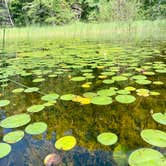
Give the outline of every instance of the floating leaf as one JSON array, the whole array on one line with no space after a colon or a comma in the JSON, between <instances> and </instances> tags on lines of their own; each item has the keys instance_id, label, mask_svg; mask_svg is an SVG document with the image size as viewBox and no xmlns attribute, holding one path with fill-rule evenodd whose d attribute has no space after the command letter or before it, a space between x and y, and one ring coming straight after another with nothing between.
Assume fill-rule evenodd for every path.
<instances>
[{"instance_id":1,"label":"floating leaf","mask_svg":"<svg viewBox=\"0 0 166 166\"><path fill-rule=\"evenodd\" d=\"M8 155L11 151L11 146L8 144L4 143L0 143L0 158L2 158Z\"/></svg>"},{"instance_id":2,"label":"floating leaf","mask_svg":"<svg viewBox=\"0 0 166 166\"><path fill-rule=\"evenodd\" d=\"M159 92L151 91L150 90L150 95L155 96L157 96L161 94Z\"/></svg>"},{"instance_id":3,"label":"floating leaf","mask_svg":"<svg viewBox=\"0 0 166 166\"><path fill-rule=\"evenodd\" d=\"M45 81L45 79L43 78L37 78L32 81L32 82L36 83Z\"/></svg>"},{"instance_id":4,"label":"floating leaf","mask_svg":"<svg viewBox=\"0 0 166 166\"><path fill-rule=\"evenodd\" d=\"M98 96L93 98L92 97L91 103L98 105L108 105L112 103L112 98L111 97L103 96Z\"/></svg>"},{"instance_id":5,"label":"floating leaf","mask_svg":"<svg viewBox=\"0 0 166 166\"><path fill-rule=\"evenodd\" d=\"M98 143L99 142L104 145L112 145L116 143L118 139L117 135L113 133L109 132L103 132L105 133L101 133L101 134L97 136Z\"/></svg>"},{"instance_id":6,"label":"floating leaf","mask_svg":"<svg viewBox=\"0 0 166 166\"><path fill-rule=\"evenodd\" d=\"M67 151L72 149L72 147L73 149L76 144L76 140L75 137L71 136L65 136L59 139L55 142L55 146L57 149Z\"/></svg>"},{"instance_id":7,"label":"floating leaf","mask_svg":"<svg viewBox=\"0 0 166 166\"><path fill-rule=\"evenodd\" d=\"M124 89L130 91L135 91L137 89L131 86L127 86L129 87L125 87Z\"/></svg>"},{"instance_id":8,"label":"floating leaf","mask_svg":"<svg viewBox=\"0 0 166 166\"><path fill-rule=\"evenodd\" d=\"M4 142L11 143L12 144L20 141L24 136L24 132L20 130L16 130L18 131L14 131L7 133L8 134L4 135L3 140Z\"/></svg>"},{"instance_id":9,"label":"floating leaf","mask_svg":"<svg viewBox=\"0 0 166 166\"><path fill-rule=\"evenodd\" d=\"M31 118L30 119L30 115L23 113L24 114L19 114L8 117L0 122L0 126L4 128L15 128L26 125L26 124L30 122Z\"/></svg>"},{"instance_id":10,"label":"floating leaf","mask_svg":"<svg viewBox=\"0 0 166 166\"><path fill-rule=\"evenodd\" d=\"M10 104L10 101L8 100L0 100L0 107L2 107L6 106Z\"/></svg>"},{"instance_id":11,"label":"floating leaf","mask_svg":"<svg viewBox=\"0 0 166 166\"><path fill-rule=\"evenodd\" d=\"M134 75L136 76L132 76L131 79L139 80L143 80L147 79L147 77L143 75Z\"/></svg>"},{"instance_id":12,"label":"floating leaf","mask_svg":"<svg viewBox=\"0 0 166 166\"><path fill-rule=\"evenodd\" d=\"M162 85L165 84L161 81L154 81L153 84L158 85Z\"/></svg>"},{"instance_id":13,"label":"floating leaf","mask_svg":"<svg viewBox=\"0 0 166 166\"><path fill-rule=\"evenodd\" d=\"M154 113L152 116L155 121L161 124L166 125L166 113L162 114L163 113Z\"/></svg>"},{"instance_id":14,"label":"floating leaf","mask_svg":"<svg viewBox=\"0 0 166 166\"><path fill-rule=\"evenodd\" d=\"M30 107L26 110L29 112L38 112L43 110L44 109L44 105L34 105Z\"/></svg>"},{"instance_id":15,"label":"floating leaf","mask_svg":"<svg viewBox=\"0 0 166 166\"><path fill-rule=\"evenodd\" d=\"M48 101L52 101L58 99L59 95L55 93L51 93L53 94L48 94L42 97L41 100Z\"/></svg>"},{"instance_id":16,"label":"floating leaf","mask_svg":"<svg viewBox=\"0 0 166 166\"><path fill-rule=\"evenodd\" d=\"M117 93L123 95L127 95L131 93L129 90L121 89L123 90L118 90Z\"/></svg>"},{"instance_id":17,"label":"floating leaf","mask_svg":"<svg viewBox=\"0 0 166 166\"><path fill-rule=\"evenodd\" d=\"M159 152L155 150L148 148L143 148L139 149L135 151L129 156L129 160L128 161L130 166L162 166L166 165L166 160L163 155Z\"/></svg>"},{"instance_id":18,"label":"floating leaf","mask_svg":"<svg viewBox=\"0 0 166 166\"><path fill-rule=\"evenodd\" d=\"M123 76L116 76L112 77L112 80L117 81L124 81L128 80L128 78Z\"/></svg>"},{"instance_id":19,"label":"floating leaf","mask_svg":"<svg viewBox=\"0 0 166 166\"><path fill-rule=\"evenodd\" d=\"M153 129L144 129L146 130L142 130L141 135L142 139L148 143L154 146L162 147L166 147L166 133L162 131Z\"/></svg>"},{"instance_id":20,"label":"floating leaf","mask_svg":"<svg viewBox=\"0 0 166 166\"><path fill-rule=\"evenodd\" d=\"M68 101L73 100L73 98L76 96L73 94L64 94L66 95L63 95L59 98L62 100Z\"/></svg>"},{"instance_id":21,"label":"floating leaf","mask_svg":"<svg viewBox=\"0 0 166 166\"><path fill-rule=\"evenodd\" d=\"M32 135L36 135L44 133L47 129L47 124L43 122L35 122L31 124L30 124L25 128L25 132Z\"/></svg>"},{"instance_id":22,"label":"floating leaf","mask_svg":"<svg viewBox=\"0 0 166 166\"><path fill-rule=\"evenodd\" d=\"M103 89L98 91L97 90L97 95L104 96L112 96L116 94L117 93L113 90L109 89Z\"/></svg>"},{"instance_id":23,"label":"floating leaf","mask_svg":"<svg viewBox=\"0 0 166 166\"><path fill-rule=\"evenodd\" d=\"M103 80L103 83L108 84L113 84L114 82L114 80L110 79L107 79Z\"/></svg>"},{"instance_id":24,"label":"floating leaf","mask_svg":"<svg viewBox=\"0 0 166 166\"><path fill-rule=\"evenodd\" d=\"M18 88L16 89L15 89L11 92L16 93L20 93L24 91L24 88Z\"/></svg>"},{"instance_id":25,"label":"floating leaf","mask_svg":"<svg viewBox=\"0 0 166 166\"><path fill-rule=\"evenodd\" d=\"M39 91L39 88L37 87L30 87L32 88L28 88L23 91L26 93L30 93Z\"/></svg>"},{"instance_id":26,"label":"floating leaf","mask_svg":"<svg viewBox=\"0 0 166 166\"><path fill-rule=\"evenodd\" d=\"M135 81L137 82L135 83L142 85L146 85L151 84L151 81L149 80L140 79Z\"/></svg>"},{"instance_id":27,"label":"floating leaf","mask_svg":"<svg viewBox=\"0 0 166 166\"><path fill-rule=\"evenodd\" d=\"M93 92L87 92L82 95L87 98L92 98L96 96L97 96L97 94Z\"/></svg>"},{"instance_id":28,"label":"floating leaf","mask_svg":"<svg viewBox=\"0 0 166 166\"><path fill-rule=\"evenodd\" d=\"M115 101L118 101L119 103L130 104L128 103L133 103L136 99L134 96L130 95L117 95L115 99L117 100Z\"/></svg>"},{"instance_id":29,"label":"floating leaf","mask_svg":"<svg viewBox=\"0 0 166 166\"><path fill-rule=\"evenodd\" d=\"M70 80L73 81L77 81L75 82L79 81L83 81L87 78L83 77L74 77Z\"/></svg>"}]
</instances>

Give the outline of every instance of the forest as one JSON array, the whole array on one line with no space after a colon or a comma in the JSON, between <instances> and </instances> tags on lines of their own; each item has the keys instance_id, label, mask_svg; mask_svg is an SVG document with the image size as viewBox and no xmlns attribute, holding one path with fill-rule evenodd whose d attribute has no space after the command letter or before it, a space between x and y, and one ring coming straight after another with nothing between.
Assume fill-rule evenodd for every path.
<instances>
[{"instance_id":1,"label":"forest","mask_svg":"<svg viewBox=\"0 0 166 166\"><path fill-rule=\"evenodd\" d=\"M15 26L19 26L36 25L62 25L72 23L76 21L99 23L103 22L122 21L146 20L164 19L166 16L166 0L7 0L6 2L8 6L10 13L12 19ZM0 19L1 23L3 19L3 10L0 10L1 14Z\"/></svg>"}]
</instances>

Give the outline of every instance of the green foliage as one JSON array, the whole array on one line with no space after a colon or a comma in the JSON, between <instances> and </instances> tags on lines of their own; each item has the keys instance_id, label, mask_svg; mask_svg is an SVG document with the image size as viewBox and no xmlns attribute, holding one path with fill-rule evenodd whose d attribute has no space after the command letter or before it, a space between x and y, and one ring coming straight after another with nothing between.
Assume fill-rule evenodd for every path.
<instances>
[{"instance_id":1,"label":"green foliage","mask_svg":"<svg viewBox=\"0 0 166 166\"><path fill-rule=\"evenodd\" d=\"M131 21L140 19L162 19L166 17L166 5L163 0L105 0L12 0L9 5L12 18L16 26L22 26L31 24L48 25L48 24L55 25L63 25L77 20L87 22L100 22L123 21Z\"/></svg>"}]
</instances>

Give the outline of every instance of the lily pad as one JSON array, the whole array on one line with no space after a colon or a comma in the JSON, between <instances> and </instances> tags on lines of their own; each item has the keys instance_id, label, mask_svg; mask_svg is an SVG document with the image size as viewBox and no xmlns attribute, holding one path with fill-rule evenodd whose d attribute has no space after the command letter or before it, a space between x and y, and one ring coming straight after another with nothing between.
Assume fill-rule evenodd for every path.
<instances>
[{"instance_id":1,"label":"lily pad","mask_svg":"<svg viewBox=\"0 0 166 166\"><path fill-rule=\"evenodd\" d=\"M44 105L34 105L30 107L26 110L29 112L37 112L41 111L45 108Z\"/></svg>"},{"instance_id":2,"label":"lily pad","mask_svg":"<svg viewBox=\"0 0 166 166\"><path fill-rule=\"evenodd\" d=\"M103 80L103 83L108 84L113 84L114 82L114 80L110 79L107 79Z\"/></svg>"},{"instance_id":3,"label":"lily pad","mask_svg":"<svg viewBox=\"0 0 166 166\"><path fill-rule=\"evenodd\" d=\"M59 98L62 100L68 101L73 100L73 98L76 96L73 94L64 94L66 95L63 95Z\"/></svg>"},{"instance_id":4,"label":"lily pad","mask_svg":"<svg viewBox=\"0 0 166 166\"><path fill-rule=\"evenodd\" d=\"M162 147L166 147L166 133L162 131L153 129L146 129L142 131L141 134L142 139L148 143L154 146Z\"/></svg>"},{"instance_id":5,"label":"lily pad","mask_svg":"<svg viewBox=\"0 0 166 166\"><path fill-rule=\"evenodd\" d=\"M52 94L48 94L42 97L41 100L48 101L52 101L58 99L59 95L55 93L50 93Z\"/></svg>"},{"instance_id":6,"label":"lily pad","mask_svg":"<svg viewBox=\"0 0 166 166\"><path fill-rule=\"evenodd\" d=\"M135 91L137 89L135 87L129 86L127 87L126 87L123 89L130 91Z\"/></svg>"},{"instance_id":7,"label":"lily pad","mask_svg":"<svg viewBox=\"0 0 166 166\"><path fill-rule=\"evenodd\" d=\"M97 90L97 95L104 96L112 96L116 94L117 93L113 90L109 89L103 89L98 91Z\"/></svg>"},{"instance_id":8,"label":"lily pad","mask_svg":"<svg viewBox=\"0 0 166 166\"><path fill-rule=\"evenodd\" d=\"M12 144L20 141L24 136L24 132L20 130L15 131L11 132L10 132L5 135L4 134L3 140L4 142L11 143Z\"/></svg>"},{"instance_id":9,"label":"lily pad","mask_svg":"<svg viewBox=\"0 0 166 166\"><path fill-rule=\"evenodd\" d=\"M159 152L155 150L148 148L143 148L139 149L135 151L129 156L129 160L128 161L130 166L162 166L166 165L166 160L164 156Z\"/></svg>"},{"instance_id":10,"label":"lily pad","mask_svg":"<svg viewBox=\"0 0 166 166\"><path fill-rule=\"evenodd\" d=\"M128 78L124 76L114 76L113 75L112 80L117 81L124 81L128 80Z\"/></svg>"},{"instance_id":11,"label":"lily pad","mask_svg":"<svg viewBox=\"0 0 166 166\"><path fill-rule=\"evenodd\" d=\"M11 92L16 93L20 93L24 91L24 88L18 88L16 89L15 89Z\"/></svg>"},{"instance_id":12,"label":"lily pad","mask_svg":"<svg viewBox=\"0 0 166 166\"><path fill-rule=\"evenodd\" d=\"M92 97L91 103L98 105L108 105L112 103L112 98L111 97L103 96L98 96L93 98Z\"/></svg>"},{"instance_id":13,"label":"lily pad","mask_svg":"<svg viewBox=\"0 0 166 166\"><path fill-rule=\"evenodd\" d=\"M44 133L47 129L47 124L43 122L35 122L31 124L30 124L25 128L25 132L32 135L36 135Z\"/></svg>"},{"instance_id":14,"label":"lily pad","mask_svg":"<svg viewBox=\"0 0 166 166\"><path fill-rule=\"evenodd\" d=\"M141 79L134 81L138 84L142 85L146 85L151 84L151 81L149 80L144 79Z\"/></svg>"},{"instance_id":15,"label":"lily pad","mask_svg":"<svg viewBox=\"0 0 166 166\"><path fill-rule=\"evenodd\" d=\"M31 118L30 119L30 115L23 113L24 114L19 114L8 117L0 122L0 126L4 128L15 128L26 125L26 124L30 122Z\"/></svg>"},{"instance_id":16,"label":"lily pad","mask_svg":"<svg viewBox=\"0 0 166 166\"><path fill-rule=\"evenodd\" d=\"M43 78L37 78L35 79L31 82L37 83L45 81L45 79Z\"/></svg>"},{"instance_id":17,"label":"lily pad","mask_svg":"<svg viewBox=\"0 0 166 166\"><path fill-rule=\"evenodd\" d=\"M75 82L83 81L87 78L83 77L74 77L70 80L73 81L77 81Z\"/></svg>"},{"instance_id":18,"label":"lily pad","mask_svg":"<svg viewBox=\"0 0 166 166\"><path fill-rule=\"evenodd\" d=\"M134 75L136 76L132 76L131 78L137 80L145 80L147 77L143 75Z\"/></svg>"},{"instance_id":19,"label":"lily pad","mask_svg":"<svg viewBox=\"0 0 166 166\"><path fill-rule=\"evenodd\" d=\"M97 136L97 141L104 145L112 145L116 143L118 139L117 135L113 133L109 132L103 132L105 133L101 133L101 134Z\"/></svg>"},{"instance_id":20,"label":"lily pad","mask_svg":"<svg viewBox=\"0 0 166 166\"><path fill-rule=\"evenodd\" d=\"M93 92L87 92L82 95L87 98L92 98L96 96L97 96L97 94Z\"/></svg>"},{"instance_id":21,"label":"lily pad","mask_svg":"<svg viewBox=\"0 0 166 166\"><path fill-rule=\"evenodd\" d=\"M11 151L11 146L8 144L4 143L0 143L0 158L2 158L8 155Z\"/></svg>"},{"instance_id":22,"label":"lily pad","mask_svg":"<svg viewBox=\"0 0 166 166\"><path fill-rule=\"evenodd\" d=\"M163 113L154 113L152 116L155 121L161 124L166 125L166 113L162 114Z\"/></svg>"},{"instance_id":23,"label":"lily pad","mask_svg":"<svg viewBox=\"0 0 166 166\"><path fill-rule=\"evenodd\" d=\"M151 91L150 90L150 95L155 96L157 96L161 94L159 92Z\"/></svg>"},{"instance_id":24,"label":"lily pad","mask_svg":"<svg viewBox=\"0 0 166 166\"><path fill-rule=\"evenodd\" d=\"M130 104L128 103L133 103L136 99L134 96L130 95L117 95L115 99L117 100L115 101L118 101L119 103Z\"/></svg>"},{"instance_id":25,"label":"lily pad","mask_svg":"<svg viewBox=\"0 0 166 166\"><path fill-rule=\"evenodd\" d=\"M57 149L67 151L72 149L72 147L73 149L76 144L76 140L75 137L71 136L65 136L59 139L55 142L55 146Z\"/></svg>"},{"instance_id":26,"label":"lily pad","mask_svg":"<svg viewBox=\"0 0 166 166\"><path fill-rule=\"evenodd\" d=\"M28 88L23 91L26 93L30 93L39 91L39 88L37 87L30 87L32 88Z\"/></svg>"},{"instance_id":27,"label":"lily pad","mask_svg":"<svg viewBox=\"0 0 166 166\"><path fill-rule=\"evenodd\" d=\"M6 106L10 104L10 101L8 100L0 100L0 107L2 107Z\"/></svg>"}]
</instances>

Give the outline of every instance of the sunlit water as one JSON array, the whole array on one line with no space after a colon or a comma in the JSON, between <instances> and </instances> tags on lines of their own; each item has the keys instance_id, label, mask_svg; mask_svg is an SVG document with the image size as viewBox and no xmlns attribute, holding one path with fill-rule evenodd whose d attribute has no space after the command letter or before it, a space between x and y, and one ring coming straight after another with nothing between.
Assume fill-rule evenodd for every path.
<instances>
[{"instance_id":1,"label":"sunlit water","mask_svg":"<svg viewBox=\"0 0 166 166\"><path fill-rule=\"evenodd\" d=\"M134 90L131 94L136 97L136 101L130 104L120 104L115 99L116 95L112 96L113 104L102 106L91 104L84 105L71 101L63 101L58 98L57 103L37 113L31 113L31 122L44 121L48 126L47 131L41 135L37 136L31 136L26 134L22 141L12 145L12 150L10 154L4 158L0 160L0 166L41 166L46 155L53 152L58 153L62 156L62 163L59 165L82 166L111 166L118 165L123 166L128 165L128 157L132 151L142 147L148 147L156 149L165 154L165 150L147 144L140 136L141 129L158 129L166 132L165 126L154 121L151 115L154 112L164 112L166 108L166 93L165 89L166 80L165 73L156 72L154 66L161 65L166 69L166 59L164 42L159 44L150 43L126 45L120 44L85 42L74 45L74 42L69 44L55 43L50 41L45 48L40 49L38 48L34 49L35 45L30 49L26 44L25 46L29 51L25 51L17 50L21 56L25 55L25 58L16 58L10 59L1 64L1 85L3 85L0 89L1 96L0 99L8 99L12 102L8 106L1 108L0 115L0 120L15 114L26 113L29 106L36 104L44 104L41 98L44 94L53 93L57 93L61 95L70 93L82 96L86 92L96 92L102 89L107 89L111 87L116 87L120 90L128 86L132 86L137 89L144 88L161 93L157 96L151 96L146 97L138 96ZM56 140L65 135L73 135L77 140L77 146L70 151L62 152L55 149L54 144ZM114 132L118 137L118 142L111 146L105 146L97 142L97 136L103 132ZM114 72L113 76L107 76L107 79L117 75L129 73L131 74L126 81L117 81L111 84L104 84L103 79L97 78L105 71ZM153 83L146 85L140 85L130 78L134 75L140 74L145 75L144 72L154 71L155 75L146 75L148 80L151 80ZM40 87L39 92L31 93L21 93L15 94L11 91L21 87ZM70 81L73 76L82 76L86 73L94 76L94 78L89 78L84 81L78 82ZM13 129L4 129L0 127L0 140L4 137L2 136ZM31 82L38 77L45 78L45 81L37 83ZM84 88L80 86L86 82L91 82L90 88ZM164 85L154 85L153 81L162 81ZM33 59L26 56L29 54L34 55ZM48 77L53 74L57 77ZM18 129L24 130L25 126ZM42 57L39 56L41 52Z\"/></svg>"}]
</instances>

